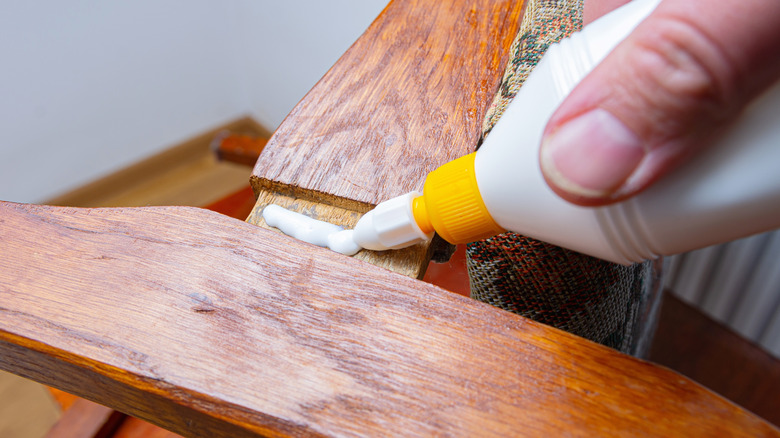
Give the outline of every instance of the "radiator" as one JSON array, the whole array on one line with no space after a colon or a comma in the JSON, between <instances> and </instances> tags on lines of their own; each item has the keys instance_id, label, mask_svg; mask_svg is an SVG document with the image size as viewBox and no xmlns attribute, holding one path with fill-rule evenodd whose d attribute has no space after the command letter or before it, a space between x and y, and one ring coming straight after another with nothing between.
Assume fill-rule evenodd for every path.
<instances>
[{"instance_id":1,"label":"radiator","mask_svg":"<svg viewBox=\"0 0 780 438\"><path fill-rule=\"evenodd\" d=\"M774 356L780 358L780 230L675 256L666 260L664 286L677 296L761 347Z\"/></svg>"}]
</instances>

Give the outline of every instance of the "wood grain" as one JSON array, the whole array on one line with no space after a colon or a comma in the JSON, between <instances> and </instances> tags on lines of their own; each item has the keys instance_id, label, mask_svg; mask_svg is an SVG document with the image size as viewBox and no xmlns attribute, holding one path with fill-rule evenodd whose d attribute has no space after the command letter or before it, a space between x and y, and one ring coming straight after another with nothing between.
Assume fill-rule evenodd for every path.
<instances>
[{"instance_id":1,"label":"wood grain","mask_svg":"<svg viewBox=\"0 0 780 438\"><path fill-rule=\"evenodd\" d=\"M477 0L469 2L454 0L411 0L392 2L360 38L291 112L269 140L254 169L252 181L254 189L274 189L279 186L298 191L294 196L357 211L364 211L384 200L422 187L425 176L440 165L473 151L478 143L483 115L499 84L510 45L520 25L523 2L515 0Z\"/></svg>"},{"instance_id":2,"label":"wood grain","mask_svg":"<svg viewBox=\"0 0 780 438\"><path fill-rule=\"evenodd\" d=\"M313 435L372 436L412 435L506 436L519 434L626 435L711 435L780 436L772 426L678 374L570 335L426 284L205 210L183 207L156 207L132 209L77 209L0 203L0 252L11 255L0 266L0 368L73 392L189 436Z\"/></svg>"},{"instance_id":3,"label":"wood grain","mask_svg":"<svg viewBox=\"0 0 780 438\"><path fill-rule=\"evenodd\" d=\"M665 293L657 329L650 352L649 360L675 370L748 409L776 425L780 425L780 361L759 347L670 293Z\"/></svg>"},{"instance_id":4,"label":"wood grain","mask_svg":"<svg viewBox=\"0 0 780 438\"><path fill-rule=\"evenodd\" d=\"M473 151L478 143L481 124L487 106L499 84L510 45L518 29L523 8L523 1L481 0L466 3L455 0L418 0L391 3L361 37L292 111L273 135L257 162L251 179L258 201L247 221L265 227L259 212L271 202L307 215L351 228L360 216L381 201L421 188L426 175L440 165ZM413 278L422 278L431 256L443 242L420 244L402 251L362 251L355 257Z\"/></svg>"}]
</instances>

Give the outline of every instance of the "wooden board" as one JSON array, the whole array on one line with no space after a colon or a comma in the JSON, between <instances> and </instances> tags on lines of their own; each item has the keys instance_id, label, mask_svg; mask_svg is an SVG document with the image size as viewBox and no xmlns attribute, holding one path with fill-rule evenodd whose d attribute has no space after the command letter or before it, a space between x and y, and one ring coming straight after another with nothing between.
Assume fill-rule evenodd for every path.
<instances>
[{"instance_id":1,"label":"wooden board","mask_svg":"<svg viewBox=\"0 0 780 438\"><path fill-rule=\"evenodd\" d=\"M361 215L380 202L403 193L421 189L426 175L440 165L473 151L478 143L483 116L499 84L510 47L521 22L523 2L514 0L479 0L467 3L451 0L393 1L361 37L292 111L271 138L257 162L251 180L259 202L247 222L263 226L259 213L267 203L278 203L320 219L351 227ZM421 278L435 248L426 243L407 250L378 253L364 250L356 257L414 278Z\"/></svg>"},{"instance_id":2,"label":"wooden board","mask_svg":"<svg viewBox=\"0 0 780 438\"><path fill-rule=\"evenodd\" d=\"M483 116L499 85L511 43L519 29L524 3L516 0L476 0L466 3L456 0L411 0L392 2L360 38L291 112L270 139L255 167L253 185L265 188L277 184L319 194L338 206L355 203L369 206L421 187L426 175L440 165L474 151L479 139Z\"/></svg>"},{"instance_id":3,"label":"wooden board","mask_svg":"<svg viewBox=\"0 0 780 438\"><path fill-rule=\"evenodd\" d=\"M770 425L678 374L570 335L426 284L205 210L183 207L156 207L132 209L77 209L0 203L0 253L7 255L0 266L0 368L58 387L190 436L229 437L256 435L425 436L436 435L558 435L564 432L586 436L618 435L712 435L780 436Z\"/></svg>"}]
</instances>

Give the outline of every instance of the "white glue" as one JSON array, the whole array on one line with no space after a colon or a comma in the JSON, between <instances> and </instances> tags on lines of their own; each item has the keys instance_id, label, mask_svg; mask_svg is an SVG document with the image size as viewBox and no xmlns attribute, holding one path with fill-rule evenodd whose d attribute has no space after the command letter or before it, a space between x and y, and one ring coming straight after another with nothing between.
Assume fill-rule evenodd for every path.
<instances>
[{"instance_id":1,"label":"white glue","mask_svg":"<svg viewBox=\"0 0 780 438\"><path fill-rule=\"evenodd\" d=\"M345 230L339 226L311 218L302 214L288 210L277 205L272 204L265 207L262 214L265 221L269 226L277 228L285 234L300 240L319 246L328 248L336 252L346 255L353 255L363 249L353 241L353 230Z\"/></svg>"}]
</instances>

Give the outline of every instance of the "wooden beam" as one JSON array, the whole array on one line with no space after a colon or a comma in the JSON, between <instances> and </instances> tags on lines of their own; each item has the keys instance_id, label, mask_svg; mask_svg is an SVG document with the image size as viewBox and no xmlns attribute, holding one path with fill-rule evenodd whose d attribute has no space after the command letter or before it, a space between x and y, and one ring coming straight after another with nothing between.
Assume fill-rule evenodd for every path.
<instances>
[{"instance_id":1,"label":"wooden beam","mask_svg":"<svg viewBox=\"0 0 780 438\"><path fill-rule=\"evenodd\" d=\"M268 142L255 167L253 183L261 188L279 184L320 195L332 200L333 206L348 203L371 206L390 198L420 188L427 174L442 164L474 151L481 132L482 118L499 85L510 47L521 22L523 2L514 0L477 0L466 3L458 0L412 0L392 2L359 39L290 113Z\"/></svg>"},{"instance_id":2,"label":"wooden beam","mask_svg":"<svg viewBox=\"0 0 780 438\"><path fill-rule=\"evenodd\" d=\"M479 140L483 116L500 82L511 44L519 28L524 4L516 0L477 0L469 2L454 0L412 0L392 2L360 38L292 111L272 136L256 164L251 181L258 199L255 213L248 218L249 223L264 225L258 213L268 203L286 204L317 218L352 227L358 217L381 201L421 188L426 175L442 164L474 151ZM378 254L365 250L357 257L414 278L421 278L433 250L429 245L422 244L404 251Z\"/></svg>"},{"instance_id":3,"label":"wooden beam","mask_svg":"<svg viewBox=\"0 0 780 438\"><path fill-rule=\"evenodd\" d=\"M780 436L772 426L678 374L556 330L426 284L205 210L182 207L156 207L133 209L79 209L0 203L0 253L9 255L0 266L0 368L64 389L188 436L320 435L363 436L496 435L569 433L588 436L629 434L670 436L675 434Z\"/></svg>"}]
</instances>

